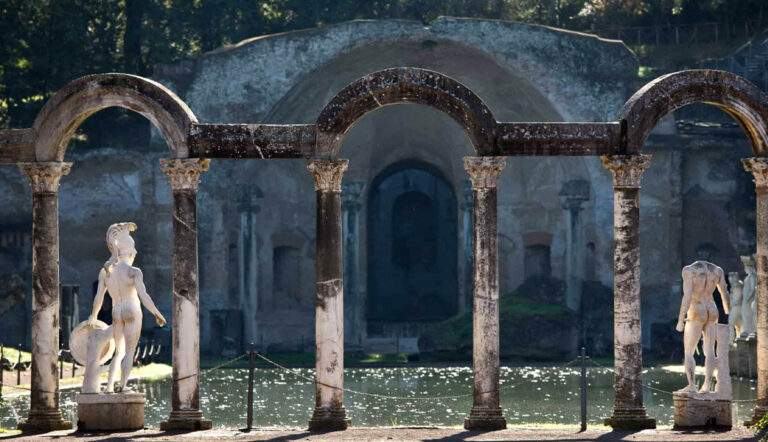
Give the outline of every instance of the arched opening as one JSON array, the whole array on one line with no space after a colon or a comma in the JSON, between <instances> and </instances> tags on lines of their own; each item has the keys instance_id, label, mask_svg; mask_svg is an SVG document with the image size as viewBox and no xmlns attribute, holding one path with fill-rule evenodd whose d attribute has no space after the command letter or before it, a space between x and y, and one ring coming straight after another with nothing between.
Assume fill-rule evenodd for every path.
<instances>
[{"instance_id":1,"label":"arched opening","mask_svg":"<svg viewBox=\"0 0 768 442\"><path fill-rule=\"evenodd\" d=\"M369 335L386 337L401 336L412 336L420 324L447 318L456 313L458 305L457 256L457 203L453 188L438 171L426 163L407 159L391 165L375 178L368 193L368 260L368 300L366 308Z\"/></svg>"}]
</instances>

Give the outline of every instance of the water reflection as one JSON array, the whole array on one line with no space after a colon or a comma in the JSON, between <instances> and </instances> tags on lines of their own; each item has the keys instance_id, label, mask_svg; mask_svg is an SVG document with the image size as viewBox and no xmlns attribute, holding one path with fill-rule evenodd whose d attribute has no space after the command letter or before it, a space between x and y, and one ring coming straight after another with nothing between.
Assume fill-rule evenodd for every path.
<instances>
[{"instance_id":1,"label":"water reflection","mask_svg":"<svg viewBox=\"0 0 768 442\"><path fill-rule=\"evenodd\" d=\"M417 425L461 425L471 406L472 373L469 367L423 367L405 368L346 369L345 387L359 392L402 397L420 396L425 399L390 399L345 392L345 402L348 414L355 426ZM533 423L577 424L579 417L579 370L574 368L550 367L502 367L500 376L502 404L510 424ZM314 390L311 382L280 370L258 369L255 378L254 424L258 426L305 426L313 408ZM212 371L202 380L201 405L204 413L216 426L244 427L246 412L245 406L247 371L242 369ZM589 418L592 423L599 423L610 414L613 398L613 376L610 369L593 368L588 371ZM133 386L147 394L146 424L156 428L170 413L170 379L136 382ZM644 393L648 415L657 418L659 425L672 425L672 395L646 389ZM644 371L644 381L655 388L669 391L683 387L685 383L684 375L653 368ZM28 410L28 398L13 398L0 402L0 426L12 429ZM752 399L755 394L755 381L734 379L734 400ZM67 418L76 421L75 391L62 392L61 407ZM734 416L738 423L746 420L751 413L754 402L736 402L734 406ZM303 376L312 376L312 369L298 369ZM466 394L461 397L445 397Z\"/></svg>"}]
</instances>

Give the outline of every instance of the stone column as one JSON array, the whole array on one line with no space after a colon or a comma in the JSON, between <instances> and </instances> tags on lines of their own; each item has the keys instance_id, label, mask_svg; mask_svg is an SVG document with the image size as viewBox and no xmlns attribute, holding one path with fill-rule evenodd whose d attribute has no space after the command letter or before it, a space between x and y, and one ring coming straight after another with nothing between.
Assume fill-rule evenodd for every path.
<instances>
[{"instance_id":1,"label":"stone column","mask_svg":"<svg viewBox=\"0 0 768 442\"><path fill-rule=\"evenodd\" d=\"M239 289L239 305L242 311L243 319L243 346L253 342L260 346L258 324L256 318L259 306L258 274L259 264L259 254L257 230L258 223L255 216L260 212L260 207L252 200L257 196L247 191L238 205L240 220L240 234L238 239Z\"/></svg>"},{"instance_id":2,"label":"stone column","mask_svg":"<svg viewBox=\"0 0 768 442\"><path fill-rule=\"evenodd\" d=\"M71 168L71 163L55 162L42 162L38 163L22 163L18 166L29 178L32 189L32 276L33 280L32 321L32 355L30 408L28 419L18 425L19 429L26 432L45 432L72 428L71 422L64 420L59 407L58 357L59 345L59 255L58 190L61 177L68 174Z\"/></svg>"},{"instance_id":3,"label":"stone column","mask_svg":"<svg viewBox=\"0 0 768 442\"><path fill-rule=\"evenodd\" d=\"M581 314L581 286L582 282L581 255L583 251L580 239L581 233L581 227L579 223L579 216L583 203L589 200L590 191L588 181L578 179L567 181L563 186L559 194L562 206L567 213L568 222L566 232L567 239L566 246L566 303L568 308Z\"/></svg>"},{"instance_id":4,"label":"stone column","mask_svg":"<svg viewBox=\"0 0 768 442\"><path fill-rule=\"evenodd\" d=\"M362 349L364 334L364 304L361 294L359 255L360 239L359 212L362 205L360 199L365 183L361 181L354 181L349 183L345 183L343 187L342 200L344 243L344 279L346 288L345 293L345 339L348 346L352 344L355 348Z\"/></svg>"},{"instance_id":5,"label":"stone column","mask_svg":"<svg viewBox=\"0 0 768 442\"><path fill-rule=\"evenodd\" d=\"M759 421L768 410L768 158L760 157L743 159L744 169L753 174L756 191L756 257L755 261L757 278L756 298L757 314L755 320L757 335L757 401L752 420L748 423L753 424Z\"/></svg>"},{"instance_id":6,"label":"stone column","mask_svg":"<svg viewBox=\"0 0 768 442\"><path fill-rule=\"evenodd\" d=\"M457 268L459 272L459 297L458 310L459 314L463 314L467 312L470 306L471 295L473 288L473 255L472 248L473 241L472 237L473 233L473 213L474 203L472 186L470 180L464 180L462 187L462 200L459 206L461 224L459 232L459 244L461 244Z\"/></svg>"},{"instance_id":7,"label":"stone column","mask_svg":"<svg viewBox=\"0 0 768 442\"><path fill-rule=\"evenodd\" d=\"M506 157L464 157L464 166L471 178L474 200L473 247L474 251L473 336L473 371L474 377L473 394L473 405L469 415L464 424L466 430L490 431L506 428L506 422L500 407L499 380L499 331L497 231L497 180L506 164Z\"/></svg>"},{"instance_id":8,"label":"stone column","mask_svg":"<svg viewBox=\"0 0 768 442\"><path fill-rule=\"evenodd\" d=\"M199 387L199 361L200 345L198 279L198 250L196 217L197 191L201 173L208 171L210 159L194 159L162 159L161 163L163 171L169 178L173 196L173 244L172 309L172 356L173 372L171 405L172 409L169 419L160 424L162 431L174 430L189 431L208 429L212 426L211 421L205 420L200 410Z\"/></svg>"},{"instance_id":9,"label":"stone column","mask_svg":"<svg viewBox=\"0 0 768 442\"><path fill-rule=\"evenodd\" d=\"M310 160L307 168L314 178L316 194L316 303L315 323L316 343L316 383L315 408L309 424L309 431L333 431L346 429L350 422L347 418L343 404L343 374L344 345L342 237L341 202L340 198L342 177L348 166L348 160Z\"/></svg>"},{"instance_id":10,"label":"stone column","mask_svg":"<svg viewBox=\"0 0 768 442\"><path fill-rule=\"evenodd\" d=\"M613 155L602 157L603 165L613 173L614 201L614 332L615 395L613 415L605 421L615 429L632 430L655 428L655 420L647 417L643 404L641 322L639 242L639 193L642 174L650 163L650 155Z\"/></svg>"}]
</instances>

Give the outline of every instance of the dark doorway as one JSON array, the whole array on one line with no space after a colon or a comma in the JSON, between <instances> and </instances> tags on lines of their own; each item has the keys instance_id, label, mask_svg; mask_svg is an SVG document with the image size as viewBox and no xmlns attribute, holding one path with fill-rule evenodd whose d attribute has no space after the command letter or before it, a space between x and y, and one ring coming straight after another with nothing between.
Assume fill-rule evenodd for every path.
<instances>
[{"instance_id":1,"label":"dark doorway","mask_svg":"<svg viewBox=\"0 0 768 442\"><path fill-rule=\"evenodd\" d=\"M367 304L368 330L370 334L380 334L385 324L442 320L456 313L458 296L457 271L457 207L454 191L439 171L427 164L417 161L403 161L395 164L384 170L372 183L369 194L368 215L368 300Z\"/></svg>"}]
</instances>

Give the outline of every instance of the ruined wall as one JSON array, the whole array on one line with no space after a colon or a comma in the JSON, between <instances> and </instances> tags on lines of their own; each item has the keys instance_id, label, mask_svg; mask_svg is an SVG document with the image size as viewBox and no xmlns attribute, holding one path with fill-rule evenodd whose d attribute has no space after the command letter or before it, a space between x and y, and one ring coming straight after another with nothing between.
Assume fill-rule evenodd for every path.
<instances>
[{"instance_id":1,"label":"ruined wall","mask_svg":"<svg viewBox=\"0 0 768 442\"><path fill-rule=\"evenodd\" d=\"M441 18L429 25L406 21L355 21L322 28L254 38L176 65L158 67L155 79L177 91L202 122L311 123L329 100L348 83L368 73L389 67L414 66L441 71L477 92L500 121L602 121L614 119L623 102L636 87L636 59L623 44L551 28L498 21ZM312 180L303 160L216 160L202 179L199 196L200 285L202 344L205 351L225 351L222 338L237 333L233 347L253 340L263 349L295 351L313 349L315 202ZM170 189L157 161L167 153L157 136L150 146L70 152L67 159L76 163L61 185L62 282L81 285L81 315L90 309L93 282L107 255L102 238L108 224L119 221L137 221L138 265L145 269L148 288L165 314L170 307ZM649 146L655 158L643 182L642 207L643 320L645 345L652 345L649 325L673 317L679 305L679 269L703 239L727 231L727 239L713 240L727 268L734 260L733 238L744 248L753 233L733 220L736 212L726 207L745 184L738 165L724 169L718 166L744 154L725 142L728 159L716 148L683 150L672 126L667 137L654 138ZM499 269L501 294L510 293L524 281L526 270L546 248L553 277L564 279L566 256L566 215L559 196L564 184L577 178L589 181L591 194L580 216L584 247L579 252L587 275L609 288L612 283L612 197L610 177L597 158L511 158L499 181ZM466 177L461 158L473 152L467 136L452 119L432 109L415 105L385 107L365 116L351 129L340 154L351 161L343 181L361 183L358 256L360 285L345 288L364 312L366 295L366 215L369 186L386 167L404 160L417 160L433 166L452 186L457 199L459 303L466 305L472 285L467 278L467 232L464 222ZM17 171L3 167L0 183L4 226L30 222L29 188ZM354 333L365 337L364 318ZM701 217L702 207L717 207Z\"/></svg>"}]
</instances>

